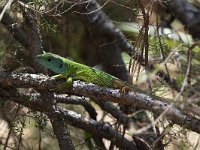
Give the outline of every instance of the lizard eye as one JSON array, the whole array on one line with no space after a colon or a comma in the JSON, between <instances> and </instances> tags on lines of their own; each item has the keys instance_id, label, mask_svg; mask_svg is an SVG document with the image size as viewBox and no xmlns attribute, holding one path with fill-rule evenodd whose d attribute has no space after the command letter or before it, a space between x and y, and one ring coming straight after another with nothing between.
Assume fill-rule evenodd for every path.
<instances>
[{"instance_id":1,"label":"lizard eye","mask_svg":"<svg viewBox=\"0 0 200 150\"><path fill-rule=\"evenodd\" d=\"M48 57L48 59L47 59L49 62L52 61L52 58Z\"/></svg>"},{"instance_id":2,"label":"lizard eye","mask_svg":"<svg viewBox=\"0 0 200 150\"><path fill-rule=\"evenodd\" d=\"M59 66L61 69L63 67L63 63L62 62Z\"/></svg>"}]
</instances>

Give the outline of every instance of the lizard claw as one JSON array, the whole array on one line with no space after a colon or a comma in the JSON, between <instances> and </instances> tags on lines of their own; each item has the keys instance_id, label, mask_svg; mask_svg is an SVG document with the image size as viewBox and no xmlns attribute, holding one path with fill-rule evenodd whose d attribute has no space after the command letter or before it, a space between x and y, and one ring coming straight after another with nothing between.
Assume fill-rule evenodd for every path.
<instances>
[{"instance_id":1,"label":"lizard claw","mask_svg":"<svg viewBox=\"0 0 200 150\"><path fill-rule=\"evenodd\" d=\"M131 91L130 87L126 86L125 86L120 89L120 93L125 94L126 94Z\"/></svg>"}]
</instances>

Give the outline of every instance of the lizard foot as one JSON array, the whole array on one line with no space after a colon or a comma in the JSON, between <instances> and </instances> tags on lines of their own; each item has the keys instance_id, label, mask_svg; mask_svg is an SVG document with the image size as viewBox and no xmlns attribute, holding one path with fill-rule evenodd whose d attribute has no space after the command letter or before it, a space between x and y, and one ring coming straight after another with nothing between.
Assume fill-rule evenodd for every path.
<instances>
[{"instance_id":1,"label":"lizard foot","mask_svg":"<svg viewBox=\"0 0 200 150\"><path fill-rule=\"evenodd\" d=\"M125 94L126 94L132 90L129 86L125 86L120 89L120 93Z\"/></svg>"}]
</instances>

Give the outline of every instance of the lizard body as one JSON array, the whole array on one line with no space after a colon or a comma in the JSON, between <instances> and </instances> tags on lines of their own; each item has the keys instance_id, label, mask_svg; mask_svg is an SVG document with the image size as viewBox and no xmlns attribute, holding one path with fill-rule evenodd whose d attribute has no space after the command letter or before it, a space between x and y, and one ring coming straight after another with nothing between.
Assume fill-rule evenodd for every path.
<instances>
[{"instance_id":1,"label":"lizard body","mask_svg":"<svg viewBox=\"0 0 200 150\"><path fill-rule=\"evenodd\" d=\"M45 54L37 55L37 61L43 66L49 69L58 74L57 77L59 78L63 78L67 79L66 83L63 83L65 84L59 86L58 89L62 90L71 86L73 82L71 81L76 80L80 80L84 81L88 83L92 83L105 87L115 88L119 88L123 92L129 91L138 92L151 95L153 98L160 99L160 98L150 93L145 93L147 92L143 91L135 86L119 79L118 78L107 73L79 63L72 61L68 59L52 53L43 53Z\"/></svg>"},{"instance_id":2,"label":"lizard body","mask_svg":"<svg viewBox=\"0 0 200 150\"><path fill-rule=\"evenodd\" d=\"M115 77L107 73L79 63L72 61L68 59L52 53L45 53L37 56L37 61L43 66L53 71L54 72L60 74L56 77L66 78L68 83L71 84L73 80L81 80L89 83L93 83L101 86L113 88L123 88L125 84L125 86L127 86L126 83Z\"/></svg>"}]
</instances>

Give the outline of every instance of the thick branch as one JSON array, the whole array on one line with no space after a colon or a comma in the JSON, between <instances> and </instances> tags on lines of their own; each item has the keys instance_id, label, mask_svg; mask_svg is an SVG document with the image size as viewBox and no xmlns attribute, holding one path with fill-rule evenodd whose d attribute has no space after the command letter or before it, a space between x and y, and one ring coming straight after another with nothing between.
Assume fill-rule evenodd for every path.
<instances>
[{"instance_id":1,"label":"thick branch","mask_svg":"<svg viewBox=\"0 0 200 150\"><path fill-rule=\"evenodd\" d=\"M164 116L169 120L176 124L180 125L197 132L200 133L200 120L190 115L186 114L185 114L178 109L174 107L167 103L163 102L163 100L156 97L150 96L145 93L135 90L137 91L126 93L128 94L121 93L119 89L115 89L102 87L92 84L87 84L83 82L79 81L75 81L73 85L73 89L67 89L64 91L71 93L85 96L93 98L97 98L101 99L105 101L110 101L121 104L132 105L141 109L145 109L150 111L157 115L162 114L162 112L166 111ZM11 85L15 87L31 87L47 89L54 89L57 85L55 79L46 77L44 76L32 74L8 74L4 72L0 72L0 85L5 86L11 86Z\"/></svg>"},{"instance_id":2,"label":"thick branch","mask_svg":"<svg viewBox=\"0 0 200 150\"><path fill-rule=\"evenodd\" d=\"M110 102L104 101L100 99L93 97L93 98L92 100L96 103L105 111L109 113L115 118L116 118L118 122L123 124L126 125L128 123L129 119L126 114L125 114Z\"/></svg>"},{"instance_id":3,"label":"thick branch","mask_svg":"<svg viewBox=\"0 0 200 150\"><path fill-rule=\"evenodd\" d=\"M50 91L44 90L40 90L42 100L43 104L43 108L45 113L50 119L53 129L55 135L56 135L59 145L59 146L61 150L65 150L66 148L70 150L75 150L74 145L73 147L72 141L70 137L69 133L67 129L66 123L63 118L60 114L61 113L55 110L56 106L56 101L54 99L53 93L48 92Z\"/></svg>"},{"instance_id":4,"label":"thick branch","mask_svg":"<svg viewBox=\"0 0 200 150\"><path fill-rule=\"evenodd\" d=\"M54 97L57 103L73 104L76 105L82 105L88 113L91 118L95 120L96 120L97 113L93 107L93 106L89 104L86 100L82 98L77 96L73 96L59 95L54 95Z\"/></svg>"},{"instance_id":5,"label":"thick branch","mask_svg":"<svg viewBox=\"0 0 200 150\"><path fill-rule=\"evenodd\" d=\"M96 120L96 118L97 114L95 109L84 99L80 97L76 96L70 96L66 94L60 94L62 95L56 94L54 94L54 98L57 104L58 103L71 104L75 105L79 105L83 106L88 113L91 118L95 120ZM32 100L33 100L39 103L42 103L41 95L38 93L27 93L24 95L30 96Z\"/></svg>"},{"instance_id":6,"label":"thick branch","mask_svg":"<svg viewBox=\"0 0 200 150\"><path fill-rule=\"evenodd\" d=\"M115 103L130 105L132 105L141 109L149 110L150 111L157 115L159 115L166 111L164 117L169 120L176 124L180 125L197 132L199 133L200 131L200 120L190 115L186 114L185 114L178 109L167 103L163 102L164 100L160 99L160 98L148 95L145 93L139 91L130 92L126 94L120 92L120 90L100 87L92 84L87 84L80 81L76 81L73 85L73 93L76 94L81 94L85 96L91 97L100 98L105 101L111 101Z\"/></svg>"},{"instance_id":7,"label":"thick branch","mask_svg":"<svg viewBox=\"0 0 200 150\"><path fill-rule=\"evenodd\" d=\"M28 48L29 45L30 47L30 43L29 43L27 35L23 32L23 31L18 25L11 17L9 14L5 13L1 21L1 22L13 36L17 41L26 48ZM0 8L0 13L2 10L2 8Z\"/></svg>"},{"instance_id":8,"label":"thick branch","mask_svg":"<svg viewBox=\"0 0 200 150\"><path fill-rule=\"evenodd\" d=\"M31 53L33 62L34 68L36 72L45 73L45 68L40 65L39 64L36 60L36 56L43 53L44 50L43 49L42 43L41 36L37 21L36 16L37 18L36 13L31 10L26 10L23 14L25 19L25 23L26 23L28 27L27 28L27 34L30 44L28 48L28 49Z\"/></svg>"}]
</instances>

